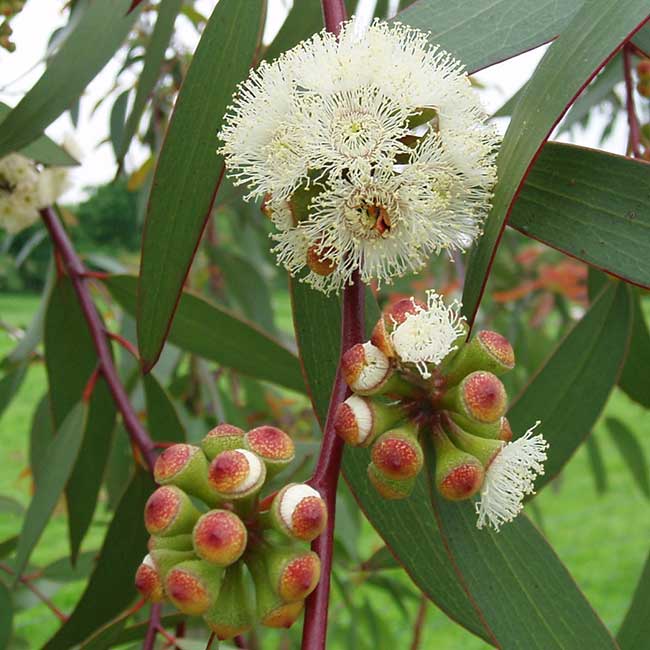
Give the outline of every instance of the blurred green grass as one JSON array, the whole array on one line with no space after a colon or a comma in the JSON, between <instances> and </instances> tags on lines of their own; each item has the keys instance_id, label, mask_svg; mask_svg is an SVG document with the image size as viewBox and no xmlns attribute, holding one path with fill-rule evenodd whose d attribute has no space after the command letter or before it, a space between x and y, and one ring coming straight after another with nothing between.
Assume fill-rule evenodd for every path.
<instances>
[{"instance_id":1,"label":"blurred green grass","mask_svg":"<svg viewBox=\"0 0 650 650\"><path fill-rule=\"evenodd\" d=\"M650 535L649 503L637 486L603 425L605 415L620 418L635 433L646 455L650 458L650 437L647 413L619 391L615 391L595 431L603 454L609 488L604 495L597 495L585 448L580 448L562 475L534 501L538 508L528 511L542 527L555 549L610 630L615 633L625 614L648 550ZM47 387L43 364L33 364L18 394L0 420L0 495L10 496L27 506L30 497L31 481L27 471L28 441L32 411ZM438 650L482 650L489 647L451 622L435 606L429 605L420 648L434 647ZM16 616L15 629L33 648L40 647L59 625L51 612L22 589L17 596L21 604L32 606ZM35 564L46 563L65 556L68 550L67 532L63 510L59 506L33 556ZM386 594L373 589L370 593L374 607L393 629L404 629L403 648L408 646L417 603L408 601L409 620L405 617ZM38 304L38 297L19 295L0 296L0 319L14 326L26 326ZM78 582L62 586L46 582L42 587L62 611L71 611L84 585ZM20 517L0 512L0 542L20 531ZM366 522L362 528L361 547L367 556L382 543ZM99 547L103 530L96 522L84 545L87 550ZM0 331L0 359L15 345L6 332ZM336 608L342 624L351 616L343 608ZM348 647L344 640L335 647ZM372 648L372 638L366 642ZM369 597L367 591L360 598Z\"/></svg>"}]
</instances>

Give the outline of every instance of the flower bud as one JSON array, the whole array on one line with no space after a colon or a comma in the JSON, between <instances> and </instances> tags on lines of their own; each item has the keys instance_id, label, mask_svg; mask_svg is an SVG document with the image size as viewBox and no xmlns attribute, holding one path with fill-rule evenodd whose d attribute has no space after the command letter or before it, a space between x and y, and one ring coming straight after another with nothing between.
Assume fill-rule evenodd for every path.
<instances>
[{"instance_id":1,"label":"flower bud","mask_svg":"<svg viewBox=\"0 0 650 650\"><path fill-rule=\"evenodd\" d=\"M391 479L381 472L377 468L373 463L369 463L367 472L369 480L380 495L386 499L394 500L407 498L411 494L416 482L416 477L403 480L397 480Z\"/></svg>"},{"instance_id":2,"label":"flower bud","mask_svg":"<svg viewBox=\"0 0 650 650\"><path fill-rule=\"evenodd\" d=\"M154 477L157 482L163 485L171 484L180 487L188 493L204 501L209 505L215 505L218 501L218 496L207 480L208 462L200 448L189 444L175 444L165 450L156 461L154 469Z\"/></svg>"},{"instance_id":3,"label":"flower bud","mask_svg":"<svg viewBox=\"0 0 650 650\"><path fill-rule=\"evenodd\" d=\"M384 312L372 331L371 342L378 348L388 357L395 357L395 351L391 339L390 334L395 327L404 322L407 315L416 313L418 307L425 310L427 305L413 298L399 300L388 307Z\"/></svg>"},{"instance_id":4,"label":"flower bud","mask_svg":"<svg viewBox=\"0 0 650 650\"><path fill-rule=\"evenodd\" d=\"M201 516L193 530L193 539L195 552L200 558L212 564L223 567L230 565L237 561L245 550L248 538L246 528L240 518L233 512L226 510L212 510Z\"/></svg>"},{"instance_id":5,"label":"flower bud","mask_svg":"<svg viewBox=\"0 0 650 650\"><path fill-rule=\"evenodd\" d=\"M451 410L482 423L489 423L496 422L507 410L507 394L501 381L492 373L484 371L475 371L463 379L458 385L451 388L442 398L440 402L443 407Z\"/></svg>"},{"instance_id":6,"label":"flower bud","mask_svg":"<svg viewBox=\"0 0 650 650\"><path fill-rule=\"evenodd\" d=\"M189 498L180 488L173 486L161 486L150 496L145 505L144 516L145 526L150 535L165 537L191 532L192 529L200 514Z\"/></svg>"},{"instance_id":7,"label":"flower bud","mask_svg":"<svg viewBox=\"0 0 650 650\"><path fill-rule=\"evenodd\" d=\"M294 460L295 456L295 447L292 439L282 430L272 426L260 426L246 433L244 440L244 446L263 460L267 471L267 475L271 477L278 473Z\"/></svg>"},{"instance_id":8,"label":"flower bud","mask_svg":"<svg viewBox=\"0 0 650 650\"><path fill-rule=\"evenodd\" d=\"M208 432L201 442L201 447L208 460L212 461L217 455L223 451L241 448L243 445L244 431L238 427L225 423L218 425Z\"/></svg>"},{"instance_id":9,"label":"flower bud","mask_svg":"<svg viewBox=\"0 0 650 650\"><path fill-rule=\"evenodd\" d=\"M356 395L352 395L339 405L335 414L334 423L335 432L350 445L365 447L369 446L377 436L383 433L405 417L399 407Z\"/></svg>"},{"instance_id":10,"label":"flower bud","mask_svg":"<svg viewBox=\"0 0 650 650\"><path fill-rule=\"evenodd\" d=\"M265 554L265 561L272 586L277 594L286 602L292 602L304 600L315 589L320 577L321 564L318 555L312 551L300 549L277 549L271 548Z\"/></svg>"},{"instance_id":11,"label":"flower bud","mask_svg":"<svg viewBox=\"0 0 650 650\"><path fill-rule=\"evenodd\" d=\"M251 554L246 556L246 562L251 572L255 587L257 615L262 625L274 628L289 628L299 617L305 602L301 600L287 603L273 588L267 567L262 557L258 554Z\"/></svg>"},{"instance_id":12,"label":"flower bud","mask_svg":"<svg viewBox=\"0 0 650 650\"><path fill-rule=\"evenodd\" d=\"M184 551L192 550L193 546L192 535L188 533L167 537L151 536L148 542L148 550L160 550L164 549Z\"/></svg>"},{"instance_id":13,"label":"flower bud","mask_svg":"<svg viewBox=\"0 0 650 650\"><path fill-rule=\"evenodd\" d=\"M459 427L472 434L481 437L509 442L512 438L512 432L509 422L505 416L503 416L493 423L481 423L454 412L447 412L448 417Z\"/></svg>"},{"instance_id":14,"label":"flower bud","mask_svg":"<svg viewBox=\"0 0 650 650\"><path fill-rule=\"evenodd\" d=\"M416 477L422 469L423 461L423 453L417 438L407 429L403 427L389 431L380 436L371 451L371 460L377 470L388 478L394 480L404 480Z\"/></svg>"},{"instance_id":15,"label":"flower bud","mask_svg":"<svg viewBox=\"0 0 650 650\"><path fill-rule=\"evenodd\" d=\"M393 371L388 357L370 342L357 344L345 352L341 361L342 371L346 382L353 391L361 395L369 395L378 393L390 377Z\"/></svg>"},{"instance_id":16,"label":"flower bud","mask_svg":"<svg viewBox=\"0 0 650 650\"><path fill-rule=\"evenodd\" d=\"M468 499L479 491L483 483L485 471L479 459L472 455L456 448L439 425L433 425L432 430L432 437L436 452L435 482L438 490L443 497L449 500L461 500Z\"/></svg>"},{"instance_id":17,"label":"flower bud","mask_svg":"<svg viewBox=\"0 0 650 650\"><path fill-rule=\"evenodd\" d=\"M474 456L487 468L505 444L500 440L484 438L470 434L455 423L447 413L441 414L441 423L444 430L453 444L461 450Z\"/></svg>"},{"instance_id":18,"label":"flower bud","mask_svg":"<svg viewBox=\"0 0 650 650\"><path fill-rule=\"evenodd\" d=\"M236 449L222 452L215 457L209 467L209 481L212 487L223 499L243 499L257 493L261 488L266 478L266 471L264 463L253 453L245 449Z\"/></svg>"},{"instance_id":19,"label":"flower bud","mask_svg":"<svg viewBox=\"0 0 650 650\"><path fill-rule=\"evenodd\" d=\"M182 612L189 615L203 615L216 600L223 576L223 569L200 560L189 560L178 564L169 571L165 579L165 592L171 602Z\"/></svg>"},{"instance_id":20,"label":"flower bud","mask_svg":"<svg viewBox=\"0 0 650 650\"><path fill-rule=\"evenodd\" d=\"M154 603L161 602L164 598L163 586L161 577L156 568L154 561L150 555L146 555L136 572L135 583L136 588L144 598Z\"/></svg>"},{"instance_id":21,"label":"flower bud","mask_svg":"<svg viewBox=\"0 0 650 650\"><path fill-rule=\"evenodd\" d=\"M193 551L180 551L165 549L155 549L150 551L150 556L163 583L170 570L176 565L186 561L196 559Z\"/></svg>"},{"instance_id":22,"label":"flower bud","mask_svg":"<svg viewBox=\"0 0 650 650\"><path fill-rule=\"evenodd\" d=\"M514 368L515 360L513 348L507 339L500 334L492 331L484 330L477 333L468 343L461 347L459 351L443 369L443 373L449 385L455 384L468 374L476 370L483 370L488 371L496 375L500 375Z\"/></svg>"},{"instance_id":23,"label":"flower bud","mask_svg":"<svg viewBox=\"0 0 650 650\"><path fill-rule=\"evenodd\" d=\"M644 97L650 97L650 79L646 78L643 78L638 81L637 86L637 90L640 95Z\"/></svg>"},{"instance_id":24,"label":"flower bud","mask_svg":"<svg viewBox=\"0 0 650 650\"><path fill-rule=\"evenodd\" d=\"M637 65L637 73L640 79L650 79L650 59L642 59Z\"/></svg>"},{"instance_id":25,"label":"flower bud","mask_svg":"<svg viewBox=\"0 0 650 650\"><path fill-rule=\"evenodd\" d=\"M253 595L244 575L244 566L242 562L237 562L226 569L219 594L214 604L210 606L204 615L204 619L209 627L217 636L220 641L232 638L249 630L254 622Z\"/></svg>"},{"instance_id":26,"label":"flower bud","mask_svg":"<svg viewBox=\"0 0 650 650\"><path fill-rule=\"evenodd\" d=\"M306 484L291 483L280 490L273 500L270 511L272 522L275 528L292 538L309 542L319 536L325 528L327 521L327 508L325 503L318 491Z\"/></svg>"}]
</instances>

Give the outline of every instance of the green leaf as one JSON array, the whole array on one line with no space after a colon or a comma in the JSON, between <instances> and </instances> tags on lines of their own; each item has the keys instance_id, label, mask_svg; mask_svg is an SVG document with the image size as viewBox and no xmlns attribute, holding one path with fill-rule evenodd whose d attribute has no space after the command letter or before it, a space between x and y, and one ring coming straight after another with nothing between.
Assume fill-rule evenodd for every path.
<instances>
[{"instance_id":1,"label":"green leaf","mask_svg":"<svg viewBox=\"0 0 650 650\"><path fill-rule=\"evenodd\" d=\"M50 563L40 571L40 577L57 582L69 582L86 579L93 569L96 563L97 557L97 550L80 553L74 566L73 566L69 557L65 557Z\"/></svg>"},{"instance_id":2,"label":"green leaf","mask_svg":"<svg viewBox=\"0 0 650 650\"><path fill-rule=\"evenodd\" d=\"M262 0L220 0L205 28L177 100L155 172L143 237L140 281L138 295L138 341L144 369L148 371L155 363L163 347L180 294L206 221L209 217L223 171L223 161L216 151L218 144L216 135L220 129L222 119L236 86L246 75L254 56L262 21Z\"/></svg>"},{"instance_id":3,"label":"green leaf","mask_svg":"<svg viewBox=\"0 0 650 650\"><path fill-rule=\"evenodd\" d=\"M52 439L54 434L48 394L44 394L33 413L30 432L29 447L29 464L34 482L38 484L43 467L47 465L45 454L45 450Z\"/></svg>"},{"instance_id":4,"label":"green leaf","mask_svg":"<svg viewBox=\"0 0 650 650\"><path fill-rule=\"evenodd\" d=\"M437 530L434 514L427 494L426 483L422 475L418 481L411 498L401 501L391 501L382 499L366 478L370 454L368 449L353 449L346 446L343 459L343 472L347 483L367 518L384 540L397 560L418 587L451 618L475 634L487 640L486 633L469 600L460 587ZM321 423L325 420L329 398L338 360L337 355L340 345L340 300L336 297L328 297L294 280L291 284L293 308L296 315L296 334L303 365L315 411ZM378 316L377 305L370 299L367 309L367 322L374 324Z\"/></svg>"},{"instance_id":5,"label":"green leaf","mask_svg":"<svg viewBox=\"0 0 650 650\"><path fill-rule=\"evenodd\" d=\"M20 576L54 509L72 471L81 445L88 412L88 405L81 402L73 408L65 419L45 452L49 471L42 473L34 495L26 513L17 548L15 565L16 579Z\"/></svg>"},{"instance_id":6,"label":"green leaf","mask_svg":"<svg viewBox=\"0 0 650 650\"><path fill-rule=\"evenodd\" d=\"M67 37L53 56L49 58L46 70L35 84L0 124L0 158L13 150L21 150L39 137L47 126L72 105L117 50L131 29L140 11L125 16L129 4L128 0L114 0L110 2L88 2L74 29Z\"/></svg>"},{"instance_id":7,"label":"green leaf","mask_svg":"<svg viewBox=\"0 0 650 650\"><path fill-rule=\"evenodd\" d=\"M650 636L650 554L649 554L635 591L632 601L617 636L620 650L645 650Z\"/></svg>"},{"instance_id":8,"label":"green leaf","mask_svg":"<svg viewBox=\"0 0 650 650\"><path fill-rule=\"evenodd\" d=\"M451 53L461 61L471 73L524 52L555 38L568 24L582 3L578 0L565 0L559 3L554 0L495 0L489 3L472 0L458 0L454 2L441 2L437 0L419 0L398 14L394 20L431 32L430 41Z\"/></svg>"},{"instance_id":9,"label":"green leaf","mask_svg":"<svg viewBox=\"0 0 650 650\"><path fill-rule=\"evenodd\" d=\"M558 39L549 48L525 88L523 95L517 104L499 152L497 162L499 181L496 185L490 214L485 224L484 233L471 255L466 278L463 297L464 311L472 320L478 308L503 229L518 191L537 154L555 126L573 100L608 59L619 49L626 38L646 20L648 13L647 4L642 0L622 0L613 4L610 0L593 0L582 7Z\"/></svg>"},{"instance_id":10,"label":"green leaf","mask_svg":"<svg viewBox=\"0 0 650 650\"><path fill-rule=\"evenodd\" d=\"M111 143L116 159L118 159L119 151L123 138L125 125L127 107L130 90L129 88L118 95L112 107L109 122L109 130Z\"/></svg>"},{"instance_id":11,"label":"green leaf","mask_svg":"<svg viewBox=\"0 0 650 650\"><path fill-rule=\"evenodd\" d=\"M633 309L634 319L629 350L625 364L618 384L629 397L645 407L650 409L650 384L647 380L647 372L650 367L650 333L642 310L639 296L635 294L633 298Z\"/></svg>"},{"instance_id":12,"label":"green leaf","mask_svg":"<svg viewBox=\"0 0 650 650\"><path fill-rule=\"evenodd\" d=\"M0 542L0 559L5 557L9 555L14 551L17 546L19 536L15 535L4 540Z\"/></svg>"},{"instance_id":13,"label":"green leaf","mask_svg":"<svg viewBox=\"0 0 650 650\"><path fill-rule=\"evenodd\" d=\"M20 153L31 159L48 166L75 166L80 163L65 150L44 134L33 142L20 150ZM7 114L11 113L11 107L0 101L0 125Z\"/></svg>"},{"instance_id":14,"label":"green leaf","mask_svg":"<svg viewBox=\"0 0 650 650\"><path fill-rule=\"evenodd\" d=\"M186 431L172 402L170 397L152 373L143 376L147 409L147 422L149 432L154 440L168 442L184 442L187 438Z\"/></svg>"},{"instance_id":15,"label":"green leaf","mask_svg":"<svg viewBox=\"0 0 650 650\"><path fill-rule=\"evenodd\" d=\"M20 388L26 375L29 366L29 362L23 362L15 368L6 373L0 380L0 418L5 410L10 404L12 400Z\"/></svg>"},{"instance_id":16,"label":"green leaf","mask_svg":"<svg viewBox=\"0 0 650 650\"><path fill-rule=\"evenodd\" d=\"M116 416L116 408L110 391L104 380L100 378L95 387L92 397L83 442L76 464L66 487L66 495L68 510L68 522L72 562L75 562L82 542L91 524L96 507L100 488L106 468L115 428Z\"/></svg>"},{"instance_id":17,"label":"green leaf","mask_svg":"<svg viewBox=\"0 0 650 650\"><path fill-rule=\"evenodd\" d=\"M186 291L182 293L177 312L169 334L169 340L176 345L193 353L256 378L272 382L303 393L305 389L298 360L292 353L275 340L251 324L241 319L224 308L213 304ZM113 276L105 281L114 298L128 313L134 314L136 306L136 282L133 276Z\"/></svg>"},{"instance_id":18,"label":"green leaf","mask_svg":"<svg viewBox=\"0 0 650 650\"><path fill-rule=\"evenodd\" d=\"M11 595L6 585L0 580L0 650L4 650L8 647L12 632L13 622L13 605Z\"/></svg>"},{"instance_id":19,"label":"green leaf","mask_svg":"<svg viewBox=\"0 0 650 650\"><path fill-rule=\"evenodd\" d=\"M594 478L595 489L598 495L604 494L607 490L607 475L605 466L597 439L593 434L586 439L585 445L591 470Z\"/></svg>"},{"instance_id":20,"label":"green leaf","mask_svg":"<svg viewBox=\"0 0 650 650\"><path fill-rule=\"evenodd\" d=\"M445 543L464 589L468 592L498 647L514 650L574 650L580 648L616 650L617 646L549 544L524 514L504 526L499 533L489 530L477 530L473 503L447 501L439 496L436 489L434 471L424 471L429 477L431 498ZM431 441L427 439L425 445L426 467L433 469L435 461Z\"/></svg>"},{"instance_id":21,"label":"green leaf","mask_svg":"<svg viewBox=\"0 0 650 650\"><path fill-rule=\"evenodd\" d=\"M72 406L81 399L85 387L97 365L97 355L87 324L71 282L67 277L59 279L52 292L46 314L44 338L46 366L54 425L58 427ZM66 496L69 516L68 524L72 558L74 558L91 522L109 453L115 421L115 406L111 395L104 380L100 377L90 400L88 419L83 442L76 465L66 488ZM37 473L40 480L41 471L39 466Z\"/></svg>"},{"instance_id":22,"label":"green leaf","mask_svg":"<svg viewBox=\"0 0 650 650\"><path fill-rule=\"evenodd\" d=\"M323 17L321 3L309 0L305 2L294 2L285 21L274 39L264 53L264 59L269 61L274 59L284 52L323 29Z\"/></svg>"},{"instance_id":23,"label":"green leaf","mask_svg":"<svg viewBox=\"0 0 650 650\"><path fill-rule=\"evenodd\" d=\"M647 164L624 157L570 145L549 143L543 149L533 167L511 212L509 225L526 235L629 282L650 287L650 217L647 210L647 197L650 193L650 177Z\"/></svg>"},{"instance_id":24,"label":"green leaf","mask_svg":"<svg viewBox=\"0 0 650 650\"><path fill-rule=\"evenodd\" d=\"M371 557L362 564L363 571L377 571L398 568L400 567L399 563L397 562L387 546L383 546L373 553Z\"/></svg>"},{"instance_id":25,"label":"green leaf","mask_svg":"<svg viewBox=\"0 0 650 650\"><path fill-rule=\"evenodd\" d=\"M81 650L105 650L106 648L119 646L129 642L142 640L145 636L148 628L148 621L125 628L126 622L126 618L121 618L105 627L89 639L81 646ZM173 627L186 620L186 615L180 614L169 614L161 618L161 625L165 628Z\"/></svg>"},{"instance_id":26,"label":"green leaf","mask_svg":"<svg viewBox=\"0 0 650 650\"><path fill-rule=\"evenodd\" d=\"M135 98L116 151L117 161L122 161L128 150L133 137L136 132L150 95L155 86L160 74L166 51L172 35L176 18L182 4L182 0L162 0L158 7L158 17L145 54L143 67L137 81Z\"/></svg>"},{"instance_id":27,"label":"green leaf","mask_svg":"<svg viewBox=\"0 0 650 650\"><path fill-rule=\"evenodd\" d=\"M100 628L120 614L135 598L134 574L146 552L147 534L141 523L144 506L148 497L155 487L151 478L142 471L138 471L133 477L118 506L99 554L96 567L81 598L70 617L45 645L43 650L66 650L84 641Z\"/></svg>"},{"instance_id":28,"label":"green leaf","mask_svg":"<svg viewBox=\"0 0 650 650\"><path fill-rule=\"evenodd\" d=\"M10 496L0 495L0 513L10 513L11 515L22 516L24 513L24 508L20 502L14 498Z\"/></svg>"},{"instance_id":29,"label":"green leaf","mask_svg":"<svg viewBox=\"0 0 650 650\"><path fill-rule=\"evenodd\" d=\"M606 423L611 438L622 456L639 488L646 497L650 499L650 478L649 478L647 461L645 457L644 449L630 429L622 422L615 418L607 418Z\"/></svg>"},{"instance_id":30,"label":"green leaf","mask_svg":"<svg viewBox=\"0 0 650 650\"><path fill-rule=\"evenodd\" d=\"M538 491L555 477L590 433L617 381L624 359L631 329L631 305L628 287L619 282L611 284L602 292L586 314L570 331L535 375L510 408L508 417L516 438L541 419L540 430L549 443L548 459L545 465L545 474L535 483Z\"/></svg>"}]
</instances>

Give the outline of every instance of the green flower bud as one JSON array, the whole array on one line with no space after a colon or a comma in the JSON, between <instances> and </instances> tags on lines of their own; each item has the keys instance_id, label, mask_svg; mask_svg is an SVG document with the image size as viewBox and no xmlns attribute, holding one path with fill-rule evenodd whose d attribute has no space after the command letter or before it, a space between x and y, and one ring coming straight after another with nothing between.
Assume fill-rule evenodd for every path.
<instances>
[{"instance_id":1,"label":"green flower bud","mask_svg":"<svg viewBox=\"0 0 650 650\"><path fill-rule=\"evenodd\" d=\"M409 427L402 427L387 432L381 435L373 446L371 454L372 463L376 469L388 479L402 481L416 477L422 469L423 461L423 454L420 444Z\"/></svg>"},{"instance_id":2,"label":"green flower bud","mask_svg":"<svg viewBox=\"0 0 650 650\"><path fill-rule=\"evenodd\" d=\"M201 559L218 566L225 567L235 563L241 556L245 550L248 538L247 530L240 518L233 512L226 510L213 510L201 516L193 530L193 539L195 552Z\"/></svg>"},{"instance_id":3,"label":"green flower bud","mask_svg":"<svg viewBox=\"0 0 650 650\"><path fill-rule=\"evenodd\" d=\"M483 484L485 472L483 466L478 458L455 447L440 426L437 424L432 427L432 438L436 452L435 482L438 490L443 497L449 500L461 500L468 499L479 491Z\"/></svg>"},{"instance_id":4,"label":"green flower bud","mask_svg":"<svg viewBox=\"0 0 650 650\"><path fill-rule=\"evenodd\" d=\"M254 623L254 603L252 591L247 582L244 573L244 562L237 562L226 569L219 593L216 602L208 608L204 615L204 619L208 626L216 635L219 640L230 639L249 630Z\"/></svg>"},{"instance_id":5,"label":"green flower bud","mask_svg":"<svg viewBox=\"0 0 650 650\"><path fill-rule=\"evenodd\" d=\"M182 562L174 566L167 574L165 578L165 592L170 601L182 612L189 615L203 615L217 599L218 594L223 576L223 569L203 561L194 559Z\"/></svg>"},{"instance_id":6,"label":"green flower bud","mask_svg":"<svg viewBox=\"0 0 650 650\"><path fill-rule=\"evenodd\" d=\"M161 486L149 498L145 506L144 516L145 526L150 535L164 537L176 536L180 534L190 533L200 514L189 498L180 488L173 486Z\"/></svg>"},{"instance_id":7,"label":"green flower bud","mask_svg":"<svg viewBox=\"0 0 650 650\"><path fill-rule=\"evenodd\" d=\"M368 477L372 485L383 498L392 500L403 499L409 497L413 490L416 481L416 477L401 480L397 480L389 478L384 474L371 462L367 468Z\"/></svg>"},{"instance_id":8,"label":"green flower bud","mask_svg":"<svg viewBox=\"0 0 650 650\"><path fill-rule=\"evenodd\" d=\"M157 459L154 469L154 477L157 482L163 485L174 485L180 487L188 493L202 500L210 506L216 505L219 500L218 494L208 481L208 461L199 447L187 444L175 444L165 450Z\"/></svg>"},{"instance_id":9,"label":"green flower bud","mask_svg":"<svg viewBox=\"0 0 650 650\"><path fill-rule=\"evenodd\" d=\"M244 431L238 427L224 423L217 426L207 433L201 442L201 447L208 460L212 461L217 455L223 451L242 448L244 439Z\"/></svg>"},{"instance_id":10,"label":"green flower bud","mask_svg":"<svg viewBox=\"0 0 650 650\"><path fill-rule=\"evenodd\" d=\"M457 447L479 459L486 469L505 445L502 441L478 437L471 434L461 428L453 421L449 415L443 414L441 417L441 422L445 432Z\"/></svg>"},{"instance_id":11,"label":"green flower bud","mask_svg":"<svg viewBox=\"0 0 650 650\"><path fill-rule=\"evenodd\" d=\"M493 423L481 423L457 413L451 411L446 413L456 425L468 432L476 436L508 442L512 439L512 432L509 422L505 416Z\"/></svg>"},{"instance_id":12,"label":"green flower bud","mask_svg":"<svg viewBox=\"0 0 650 650\"><path fill-rule=\"evenodd\" d=\"M272 426L260 426L246 433L244 439L244 446L263 460L269 478L273 477L293 461L295 457L295 447L292 439L282 430Z\"/></svg>"},{"instance_id":13,"label":"green flower bud","mask_svg":"<svg viewBox=\"0 0 650 650\"><path fill-rule=\"evenodd\" d=\"M449 385L457 384L463 377L474 371L479 370L488 371L498 376L514 368L515 360L513 348L505 337L495 332L484 330L477 333L467 344L463 345L449 363L443 366L442 371Z\"/></svg>"},{"instance_id":14,"label":"green flower bud","mask_svg":"<svg viewBox=\"0 0 650 650\"><path fill-rule=\"evenodd\" d=\"M464 416L482 423L490 423L497 422L505 413L507 409L507 394L501 381L491 373L483 371L475 371L468 375L457 385L448 390L440 400L440 405L449 410L457 412Z\"/></svg>"},{"instance_id":15,"label":"green flower bud","mask_svg":"<svg viewBox=\"0 0 650 650\"><path fill-rule=\"evenodd\" d=\"M165 537L154 536L150 537L148 544L148 550L160 550L164 549L184 551L192 550L193 546L192 535L188 533Z\"/></svg>"},{"instance_id":16,"label":"green flower bud","mask_svg":"<svg viewBox=\"0 0 650 650\"><path fill-rule=\"evenodd\" d=\"M192 551L180 551L165 549L161 549L159 550L151 550L149 555L153 562L163 583L170 570L176 565L186 561L196 559L196 557Z\"/></svg>"},{"instance_id":17,"label":"green flower bud","mask_svg":"<svg viewBox=\"0 0 650 650\"><path fill-rule=\"evenodd\" d=\"M273 500L269 514L271 523L275 529L291 538L309 542L319 536L325 528L327 521L327 506L318 491L308 485L292 483L287 485L279 491Z\"/></svg>"},{"instance_id":18,"label":"green flower bud","mask_svg":"<svg viewBox=\"0 0 650 650\"><path fill-rule=\"evenodd\" d=\"M377 436L385 432L404 418L404 412L397 406L384 403L374 399L361 397L357 395L352 395L339 405L335 414L334 423L334 428L337 434L349 444L355 446L367 447L375 440Z\"/></svg>"},{"instance_id":19,"label":"green flower bud","mask_svg":"<svg viewBox=\"0 0 650 650\"><path fill-rule=\"evenodd\" d=\"M314 590L319 581L321 568L320 559L313 551L295 548L269 548L263 551L263 557L273 589L285 602L303 601Z\"/></svg>"}]
</instances>

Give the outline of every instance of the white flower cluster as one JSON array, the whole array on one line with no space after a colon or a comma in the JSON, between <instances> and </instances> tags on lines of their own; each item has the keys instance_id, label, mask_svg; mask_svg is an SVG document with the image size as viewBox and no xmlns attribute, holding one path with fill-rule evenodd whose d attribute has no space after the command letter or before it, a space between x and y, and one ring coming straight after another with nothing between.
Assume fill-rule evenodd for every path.
<instances>
[{"instance_id":1,"label":"white flower cluster","mask_svg":"<svg viewBox=\"0 0 650 650\"><path fill-rule=\"evenodd\" d=\"M54 203L67 187L67 171L63 168L56 167L39 169L33 161L18 153L12 153L0 160L0 226L10 234L14 234L28 227L37 221L39 217L39 209Z\"/></svg>"},{"instance_id":2,"label":"white flower cluster","mask_svg":"<svg viewBox=\"0 0 650 650\"><path fill-rule=\"evenodd\" d=\"M496 133L485 122L486 116L460 64L447 53L430 45L424 32L399 24L376 21L362 33L353 20L343 25L339 37L322 31L270 63L263 63L240 85L219 136L230 177L250 190L246 198L262 197L278 232L273 235L277 260L293 274L308 266L307 282L324 291L339 290L358 268L363 280L389 281L394 277L422 269L430 254L446 250L464 250L473 242L489 209L495 174Z\"/></svg>"}]
</instances>

